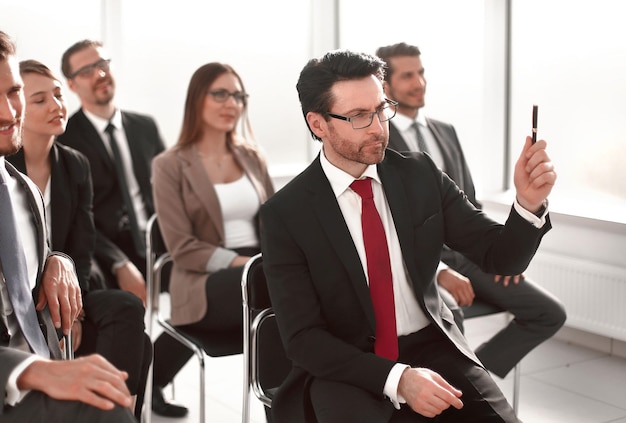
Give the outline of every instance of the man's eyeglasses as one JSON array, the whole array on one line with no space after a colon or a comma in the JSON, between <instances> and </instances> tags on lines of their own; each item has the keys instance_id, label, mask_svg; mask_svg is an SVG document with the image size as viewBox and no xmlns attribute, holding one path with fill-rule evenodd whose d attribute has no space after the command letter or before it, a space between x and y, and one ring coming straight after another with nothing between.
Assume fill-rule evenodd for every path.
<instances>
[{"instance_id":1,"label":"man's eyeglasses","mask_svg":"<svg viewBox=\"0 0 626 423\"><path fill-rule=\"evenodd\" d=\"M368 127L372 124L374 115L377 115L380 122L384 122L393 118L396 114L398 102L389 99L385 99L386 103L373 112L360 113L349 117L331 113L326 111L327 115L333 118L346 121L352 124L353 129L363 129Z\"/></svg>"},{"instance_id":2,"label":"man's eyeglasses","mask_svg":"<svg viewBox=\"0 0 626 423\"><path fill-rule=\"evenodd\" d=\"M247 93L238 91L232 93L225 90L218 90L214 91L207 91L207 94L211 95L214 101L219 103L223 103L227 101L229 97L233 97L236 103L240 104L244 104L249 96Z\"/></svg>"},{"instance_id":3,"label":"man's eyeglasses","mask_svg":"<svg viewBox=\"0 0 626 423\"><path fill-rule=\"evenodd\" d=\"M69 75L68 79L73 79L78 76L83 77L90 77L95 70L109 71L111 59L101 59L96 62L82 67L77 70Z\"/></svg>"}]
</instances>

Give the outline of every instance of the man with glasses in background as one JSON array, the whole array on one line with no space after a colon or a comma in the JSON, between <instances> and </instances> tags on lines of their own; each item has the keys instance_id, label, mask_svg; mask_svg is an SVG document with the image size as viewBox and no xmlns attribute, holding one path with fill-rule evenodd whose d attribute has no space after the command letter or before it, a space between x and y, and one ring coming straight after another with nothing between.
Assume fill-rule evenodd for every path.
<instances>
[{"instance_id":1,"label":"man with glasses in background","mask_svg":"<svg viewBox=\"0 0 626 423\"><path fill-rule=\"evenodd\" d=\"M83 153L90 162L94 193L93 204L94 221L97 233L94 256L97 267L92 273L93 289L104 288L117 288L133 293L146 304L146 259L145 232L148 219L154 212L150 173L152 159L165 148L154 119L149 116L118 109L114 101L116 84L111 65L111 60L101 42L92 40L82 40L69 47L62 56L61 67L69 88L80 98L81 108L69 118L65 133L59 136L58 141ZM159 391L152 404L155 411L165 416L180 416L186 414L187 409L166 403ZM104 279L104 286L98 286L97 279Z\"/></svg>"},{"instance_id":2,"label":"man with glasses in background","mask_svg":"<svg viewBox=\"0 0 626 423\"><path fill-rule=\"evenodd\" d=\"M469 256L485 270L500 274L517 274L525 269L550 226L545 203L557 176L547 153L545 140L533 144L528 136L515 168L516 198L506 225L500 225L475 208L453 182L424 153L408 158L388 149L389 121L395 115L396 103L386 98L383 90L384 62L375 56L338 49L311 61L302 69L297 85L303 116L314 138L322 142L322 150L312 164L260 207L261 238L267 284L282 340L294 366L273 399L271 410L275 423L314 421L326 423L350 423L425 422L438 415L437 422L519 422L513 410L456 325L451 312L439 296L434 278L444 243Z\"/></svg>"}]
</instances>

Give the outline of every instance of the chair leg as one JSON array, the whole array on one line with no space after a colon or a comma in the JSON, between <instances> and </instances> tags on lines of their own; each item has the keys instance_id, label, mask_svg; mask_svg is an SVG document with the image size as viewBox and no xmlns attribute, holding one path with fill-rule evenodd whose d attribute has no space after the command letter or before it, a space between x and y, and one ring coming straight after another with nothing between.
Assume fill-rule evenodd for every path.
<instances>
[{"instance_id":1,"label":"chair leg","mask_svg":"<svg viewBox=\"0 0 626 423\"><path fill-rule=\"evenodd\" d=\"M513 393L513 409L516 416L519 416L519 402L521 371L521 362L518 362L515 367L514 370Z\"/></svg>"},{"instance_id":2,"label":"chair leg","mask_svg":"<svg viewBox=\"0 0 626 423\"><path fill-rule=\"evenodd\" d=\"M197 351L196 354L198 356L200 369L199 370L200 375L199 376L200 387L199 391L200 399L200 416L199 423L205 423L205 415L206 417L205 408L205 397L206 399L205 390L205 362L204 355L202 351Z\"/></svg>"}]
</instances>

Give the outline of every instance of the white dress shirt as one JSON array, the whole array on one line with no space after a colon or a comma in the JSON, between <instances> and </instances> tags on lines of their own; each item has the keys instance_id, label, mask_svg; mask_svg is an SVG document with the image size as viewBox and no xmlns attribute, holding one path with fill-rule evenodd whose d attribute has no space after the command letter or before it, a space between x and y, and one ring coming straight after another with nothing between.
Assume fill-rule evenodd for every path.
<instances>
[{"instance_id":1,"label":"white dress shirt","mask_svg":"<svg viewBox=\"0 0 626 423\"><path fill-rule=\"evenodd\" d=\"M425 327L430 323L420 306L411 288L398 237L386 197L375 165L370 165L359 179L367 177L372 178L372 188L376 207L380 215L386 234L391 263L397 331L398 336L406 335L416 332ZM361 197L348 186L356 179L330 163L321 151L320 158L322 168L328 179L336 197L361 261L364 272L367 279L367 264L361 224ZM397 395L397 389L402 372L409 366L405 364L397 363L392 369L387 378L383 392L392 402L397 409L405 400Z\"/></svg>"},{"instance_id":2,"label":"white dress shirt","mask_svg":"<svg viewBox=\"0 0 626 423\"><path fill-rule=\"evenodd\" d=\"M83 109L86 116L95 128L101 137L109 154L113 159L113 154L110 145L110 137L105 131L110 121L115 128L114 135L117 141L123 163L126 181L133 204L137 218L138 227L142 230L146 230L148 216L141 192L134 171L131 153L129 145L122 123L122 116L119 109L116 110L113 116L110 120L103 119Z\"/></svg>"}]
</instances>

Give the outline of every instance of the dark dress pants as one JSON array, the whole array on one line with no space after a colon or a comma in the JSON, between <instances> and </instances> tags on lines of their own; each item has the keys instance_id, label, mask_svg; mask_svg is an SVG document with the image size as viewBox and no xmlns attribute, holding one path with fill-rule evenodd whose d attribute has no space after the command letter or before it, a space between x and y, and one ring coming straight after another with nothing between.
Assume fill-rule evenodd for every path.
<instances>
[{"instance_id":1,"label":"dark dress pants","mask_svg":"<svg viewBox=\"0 0 626 423\"><path fill-rule=\"evenodd\" d=\"M115 367L128 373L127 386L132 395L137 395L135 414L138 419L141 413L149 368L152 357L152 345L148 336L145 332L144 317L145 310L141 301L134 294L117 289L90 291L84 298L85 319L83 323L83 332L81 345L76 352L77 356L98 353L112 363Z\"/></svg>"},{"instance_id":2,"label":"dark dress pants","mask_svg":"<svg viewBox=\"0 0 626 423\"><path fill-rule=\"evenodd\" d=\"M3 414L0 414L0 423L66 423L70 422L75 423L136 423L135 419L127 408L116 406L113 410L105 411L77 401L64 401L52 399L41 392L32 391L19 403L14 407L5 407Z\"/></svg>"},{"instance_id":3,"label":"dark dress pants","mask_svg":"<svg viewBox=\"0 0 626 423\"><path fill-rule=\"evenodd\" d=\"M433 419L424 417L412 411L405 403L400 410L396 410L388 399L356 387L342 383L320 379L314 379L310 386L311 401L319 423L407 423L411 422L482 423L515 423L519 421L501 391L485 369L477 365L454 347L446 336L439 332L437 328L432 325L414 334L399 338L400 355L398 361L416 367L428 368L438 373L452 385L463 392L462 399L464 406L460 411L452 407Z\"/></svg>"},{"instance_id":4,"label":"dark dress pants","mask_svg":"<svg viewBox=\"0 0 626 423\"><path fill-rule=\"evenodd\" d=\"M506 288L501 282L496 284L493 275L484 272L472 262L458 253L449 251L444 254L446 265L469 278L477 299L490 303L510 312L515 316L505 327L476 349L476 354L488 370L503 379L515 365L534 348L552 336L562 327L566 320L566 312L564 306L555 296L532 281L524 278L517 284L510 283ZM459 327L463 331L463 314L454 301L450 304L451 295L449 297L441 295L453 313Z\"/></svg>"}]
</instances>

